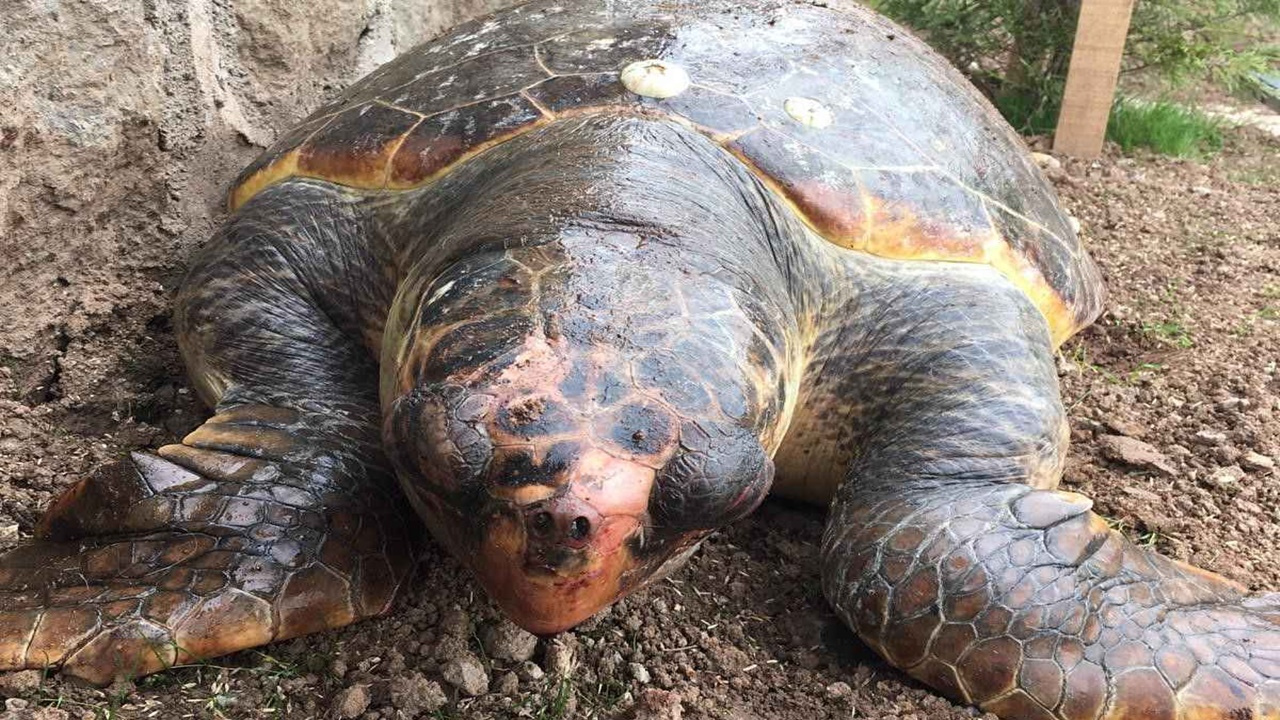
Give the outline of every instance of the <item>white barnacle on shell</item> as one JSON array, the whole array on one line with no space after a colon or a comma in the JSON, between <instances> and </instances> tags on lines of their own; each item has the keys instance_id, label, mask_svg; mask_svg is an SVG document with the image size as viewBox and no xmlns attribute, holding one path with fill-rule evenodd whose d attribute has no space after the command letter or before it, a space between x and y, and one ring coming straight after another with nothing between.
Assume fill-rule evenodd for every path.
<instances>
[{"instance_id":1,"label":"white barnacle on shell","mask_svg":"<svg viewBox=\"0 0 1280 720\"><path fill-rule=\"evenodd\" d=\"M796 96L788 98L784 101L784 111L794 120L804 126L820 129L830 126L834 121L834 115L830 109L818 101L810 98Z\"/></svg>"},{"instance_id":2,"label":"white barnacle on shell","mask_svg":"<svg viewBox=\"0 0 1280 720\"><path fill-rule=\"evenodd\" d=\"M677 64L662 60L651 59L631 63L622 70L620 77L621 82L629 91L642 96L662 99L676 96L688 89L691 81L686 71Z\"/></svg>"}]
</instances>

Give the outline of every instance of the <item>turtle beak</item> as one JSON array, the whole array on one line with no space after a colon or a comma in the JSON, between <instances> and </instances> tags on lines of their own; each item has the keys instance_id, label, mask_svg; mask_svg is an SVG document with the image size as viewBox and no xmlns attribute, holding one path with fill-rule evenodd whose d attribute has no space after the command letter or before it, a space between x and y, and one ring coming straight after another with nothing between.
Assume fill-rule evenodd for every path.
<instances>
[{"instance_id":1,"label":"turtle beak","mask_svg":"<svg viewBox=\"0 0 1280 720\"><path fill-rule=\"evenodd\" d=\"M640 564L631 549L644 533L648 504L655 477L653 469L631 461L619 459L596 449L583 454L561 486L549 488L547 497L509 506L512 510L493 517L486 536L471 564L482 585L513 622L536 634L547 635L570 629L639 585L643 575L635 572ZM530 487L521 488L527 501Z\"/></svg>"}]
</instances>

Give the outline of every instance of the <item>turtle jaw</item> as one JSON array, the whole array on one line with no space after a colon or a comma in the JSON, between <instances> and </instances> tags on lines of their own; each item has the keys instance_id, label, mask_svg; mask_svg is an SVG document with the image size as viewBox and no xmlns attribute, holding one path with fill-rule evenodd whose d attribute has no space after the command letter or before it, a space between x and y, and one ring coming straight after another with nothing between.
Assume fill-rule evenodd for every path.
<instances>
[{"instance_id":1,"label":"turtle jaw","mask_svg":"<svg viewBox=\"0 0 1280 720\"><path fill-rule=\"evenodd\" d=\"M635 563L625 544L620 543L610 551L604 548L581 550L556 557L551 563L524 548L523 530L507 522L491 528L490 536L473 564L473 570L488 594L514 623L535 634L550 635L570 629L614 602L628 591L625 580ZM631 522L623 521L613 527L621 534Z\"/></svg>"}]
</instances>

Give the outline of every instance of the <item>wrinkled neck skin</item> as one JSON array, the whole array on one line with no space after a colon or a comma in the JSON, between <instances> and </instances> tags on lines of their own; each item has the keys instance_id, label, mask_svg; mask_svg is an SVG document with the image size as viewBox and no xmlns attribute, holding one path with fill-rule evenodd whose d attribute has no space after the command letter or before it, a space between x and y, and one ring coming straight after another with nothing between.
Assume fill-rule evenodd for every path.
<instances>
[{"instance_id":1,"label":"wrinkled neck skin","mask_svg":"<svg viewBox=\"0 0 1280 720\"><path fill-rule=\"evenodd\" d=\"M383 347L382 378L385 442L408 496L437 539L473 570L486 589L512 619L535 633L557 632L577 624L624 594L672 570L711 531L750 512L768 492L773 476L772 455L786 430L799 381L805 297L792 233L798 232L740 165L707 138L668 121L612 116L562 121L505 143L459 169L411 204L389 204L380 222L387 236L413 239L400 250L408 268L389 317Z\"/></svg>"}]
</instances>

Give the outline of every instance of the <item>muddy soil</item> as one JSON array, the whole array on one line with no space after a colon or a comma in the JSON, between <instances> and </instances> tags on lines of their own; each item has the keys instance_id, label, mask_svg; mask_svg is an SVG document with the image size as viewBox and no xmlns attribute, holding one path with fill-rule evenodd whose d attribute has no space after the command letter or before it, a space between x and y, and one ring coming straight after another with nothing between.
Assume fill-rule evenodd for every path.
<instances>
[{"instance_id":1,"label":"muddy soil","mask_svg":"<svg viewBox=\"0 0 1280 720\"><path fill-rule=\"evenodd\" d=\"M507 626L458 565L438 550L428 550L416 580L390 617L100 689L33 672L0 676L8 718L46 717L673 718L699 719L970 718L980 713L945 701L883 664L829 613L819 591L816 547L823 525L820 511L771 501L752 517L718 534L675 577L624 601L571 633L537 642ZM1063 485L1096 498L1097 508L1137 541L1260 590L1280 591L1280 486L1273 467L1280 443L1280 141L1245 131L1232 134L1226 150L1206 163L1149 157L1070 161L1048 171L1105 273L1111 292L1107 315L1064 348L1058 363L1074 441ZM8 304L0 337L0 541L8 546L29 536L41 510L60 490L130 448L172 442L198 423L203 413L182 374L168 318L168 304L190 248L138 242L88 257L64 250L51 235L46 246L8 247L4 260L32 304ZM138 227L162 220L142 208ZM1151 446L1139 454L1119 435Z\"/></svg>"}]
</instances>

